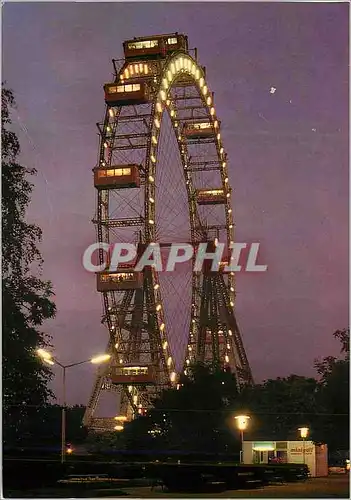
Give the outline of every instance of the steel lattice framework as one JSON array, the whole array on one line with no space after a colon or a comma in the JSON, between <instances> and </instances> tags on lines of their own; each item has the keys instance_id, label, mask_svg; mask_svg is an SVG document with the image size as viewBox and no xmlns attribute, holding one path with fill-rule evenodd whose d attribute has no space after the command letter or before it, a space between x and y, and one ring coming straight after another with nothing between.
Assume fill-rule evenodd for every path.
<instances>
[{"instance_id":1,"label":"steel lattice framework","mask_svg":"<svg viewBox=\"0 0 351 500\"><path fill-rule=\"evenodd\" d=\"M117 165L138 164L141 182L139 189L97 189L97 207L95 219L98 243L130 242L146 244L158 242L165 247L173 242L186 242L221 241L228 246L234 242L234 227L228 171L228 162L220 132L221 125L214 107L214 99L206 80L205 69L199 65L192 52L184 48L167 53L162 57L136 58L132 60L114 61L116 85L139 81L147 82L149 91L147 103L107 106L103 123L98 124L100 139L98 169ZM112 429L116 422L111 418L96 418L94 414L102 390L119 392L120 413L129 419L150 406L153 396L164 388L177 385L179 371L186 372L187 366L196 361L211 361L234 372L239 386L252 382L252 376L234 313L235 295L235 274L195 272L190 262L179 272L161 274L150 268L143 271L143 286L139 289L109 291L102 293L103 309L103 321L109 332L108 351L111 355L111 364L100 367L86 411L85 424L96 430ZM152 364L156 369L156 384L120 386L112 383L110 375L112 367L135 363ZM220 189L226 195L223 204L200 205L198 195L200 189ZM209 123L213 133L205 137L190 137L185 134L186 127L195 123ZM104 252L99 251L100 264L104 261ZM188 337L181 342L180 336L186 332Z\"/></svg>"}]
</instances>

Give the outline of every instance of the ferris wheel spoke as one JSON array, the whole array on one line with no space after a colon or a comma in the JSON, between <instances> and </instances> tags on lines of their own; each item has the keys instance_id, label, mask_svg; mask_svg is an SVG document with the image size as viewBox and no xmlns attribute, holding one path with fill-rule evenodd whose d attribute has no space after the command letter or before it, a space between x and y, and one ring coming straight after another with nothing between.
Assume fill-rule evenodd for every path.
<instances>
[{"instance_id":1,"label":"ferris wheel spoke","mask_svg":"<svg viewBox=\"0 0 351 500\"><path fill-rule=\"evenodd\" d=\"M139 216L142 210L142 204L140 198L140 193L137 193L129 200L122 196L114 193L114 197L117 204L116 208L114 208L111 212L110 216L111 218L120 211L123 211L123 204L121 207L121 200L127 206L128 206L135 215ZM134 207L137 206L138 208Z\"/></svg>"}]
</instances>

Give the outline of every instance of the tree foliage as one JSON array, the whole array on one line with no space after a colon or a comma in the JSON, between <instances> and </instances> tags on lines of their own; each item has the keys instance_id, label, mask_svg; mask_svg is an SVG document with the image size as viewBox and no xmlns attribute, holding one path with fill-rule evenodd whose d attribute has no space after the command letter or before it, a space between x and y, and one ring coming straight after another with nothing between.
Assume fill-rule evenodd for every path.
<instances>
[{"instance_id":1,"label":"tree foliage","mask_svg":"<svg viewBox=\"0 0 351 500\"><path fill-rule=\"evenodd\" d=\"M318 383L316 379L295 375L290 375L289 377L283 378L271 379L259 384L245 390L241 396L242 403L249 409L252 419L250 422L250 433L257 439L270 439L282 440L286 439L295 440L298 438L298 427L307 426L312 427L312 422L318 412Z\"/></svg>"},{"instance_id":2,"label":"tree foliage","mask_svg":"<svg viewBox=\"0 0 351 500\"><path fill-rule=\"evenodd\" d=\"M228 458L238 455L240 450L239 436L235 429L229 410L238 395L236 386L235 377L231 374L209 366L198 364L188 368L187 375L181 378L178 390L172 389L164 391L154 402L154 406L145 417L139 418L127 425L123 435L125 448L137 454L156 454L162 456L188 456L202 458L209 458L226 454Z\"/></svg>"},{"instance_id":3,"label":"tree foliage","mask_svg":"<svg viewBox=\"0 0 351 500\"><path fill-rule=\"evenodd\" d=\"M229 373L198 364L188 368L188 375L180 380L180 388L164 391L156 401L153 408L146 417L138 418L126 426L125 431L108 444L112 447L124 448L137 454L184 456L188 454L199 457L218 457L225 453L228 458L237 456L240 446L234 420L236 414L247 413L251 416L250 423L244 437L249 440L299 440L298 427L307 426L311 429L309 438L317 442L327 443L331 451L348 448L349 421L349 330L336 331L334 335L341 343L341 359L327 357L315 365L320 379L295 375L283 378L272 379L245 389L239 393L236 388L235 378Z\"/></svg>"},{"instance_id":4,"label":"tree foliage","mask_svg":"<svg viewBox=\"0 0 351 500\"><path fill-rule=\"evenodd\" d=\"M21 435L21 429L26 419L26 409L28 405L38 405L45 404L51 394L47 386L50 376L50 372L35 355L35 348L47 346L49 339L40 329L46 319L51 318L55 315L55 306L51 299L53 295L51 283L40 279L42 260L38 248L41 238L41 229L26 220L26 211L31 198L33 187L28 178L37 172L33 169L29 169L19 164L20 145L17 136L11 129L11 110L16 104L11 90L4 88L2 92L2 244L3 334L3 388L4 440L19 439Z\"/></svg>"},{"instance_id":5,"label":"tree foliage","mask_svg":"<svg viewBox=\"0 0 351 500\"><path fill-rule=\"evenodd\" d=\"M350 374L349 351L350 329L344 329L335 331L334 337L340 341L341 345L340 354L339 358L329 356L324 358L320 361L316 361L315 366L320 377L319 404L324 415L318 427L318 436L320 440L328 443L331 449L347 450L349 447L349 402L350 398L349 391L349 378Z\"/></svg>"}]
</instances>

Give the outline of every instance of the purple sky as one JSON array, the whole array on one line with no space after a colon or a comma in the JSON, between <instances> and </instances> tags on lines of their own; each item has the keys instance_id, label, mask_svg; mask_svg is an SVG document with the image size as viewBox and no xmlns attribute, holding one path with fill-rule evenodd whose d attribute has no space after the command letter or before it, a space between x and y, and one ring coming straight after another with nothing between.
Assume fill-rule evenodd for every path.
<instances>
[{"instance_id":1,"label":"purple sky","mask_svg":"<svg viewBox=\"0 0 351 500\"><path fill-rule=\"evenodd\" d=\"M215 92L216 109L222 124L222 135L229 158L237 241L257 241L261 243L261 262L268 265L268 272L256 275L240 274L237 278L237 315L254 376L258 380L295 373L312 376L314 358L337 353L338 345L332 338L333 330L348 326L348 3L296 3L153 3L56 3L6 3L3 9L3 78L15 92L18 108L13 117L22 144L22 162L38 170L29 217L43 228L44 236L41 248L45 260L44 277L53 281L58 311L56 319L46 324L46 330L52 334L56 352L62 362L75 362L105 349L108 332L100 325L101 299L95 288L95 277L82 269L81 258L84 248L95 241L95 231L91 221L95 208L95 194L91 171L96 162L98 144L95 123L101 120L104 110L102 85L111 78L111 58L122 57L122 41L135 36L178 31L188 34L191 47L197 46L200 63L206 66L209 85ZM93 379L93 367L85 365L70 373L69 403L86 403ZM270 95L271 85L278 90Z\"/></svg>"}]
</instances>

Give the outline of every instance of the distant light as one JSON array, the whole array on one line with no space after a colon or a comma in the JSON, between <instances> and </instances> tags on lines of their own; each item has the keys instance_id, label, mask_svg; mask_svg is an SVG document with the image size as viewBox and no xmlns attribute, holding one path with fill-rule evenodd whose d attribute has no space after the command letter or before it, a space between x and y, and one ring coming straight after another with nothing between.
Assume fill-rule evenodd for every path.
<instances>
[{"instance_id":1,"label":"distant light","mask_svg":"<svg viewBox=\"0 0 351 500\"><path fill-rule=\"evenodd\" d=\"M272 86L270 89L270 93L273 94L275 93L277 89L276 88Z\"/></svg>"},{"instance_id":2,"label":"distant light","mask_svg":"<svg viewBox=\"0 0 351 500\"><path fill-rule=\"evenodd\" d=\"M298 428L298 429L300 433L301 438L305 439L308 435L309 431L309 428L307 427L300 427L302 428Z\"/></svg>"}]
</instances>

